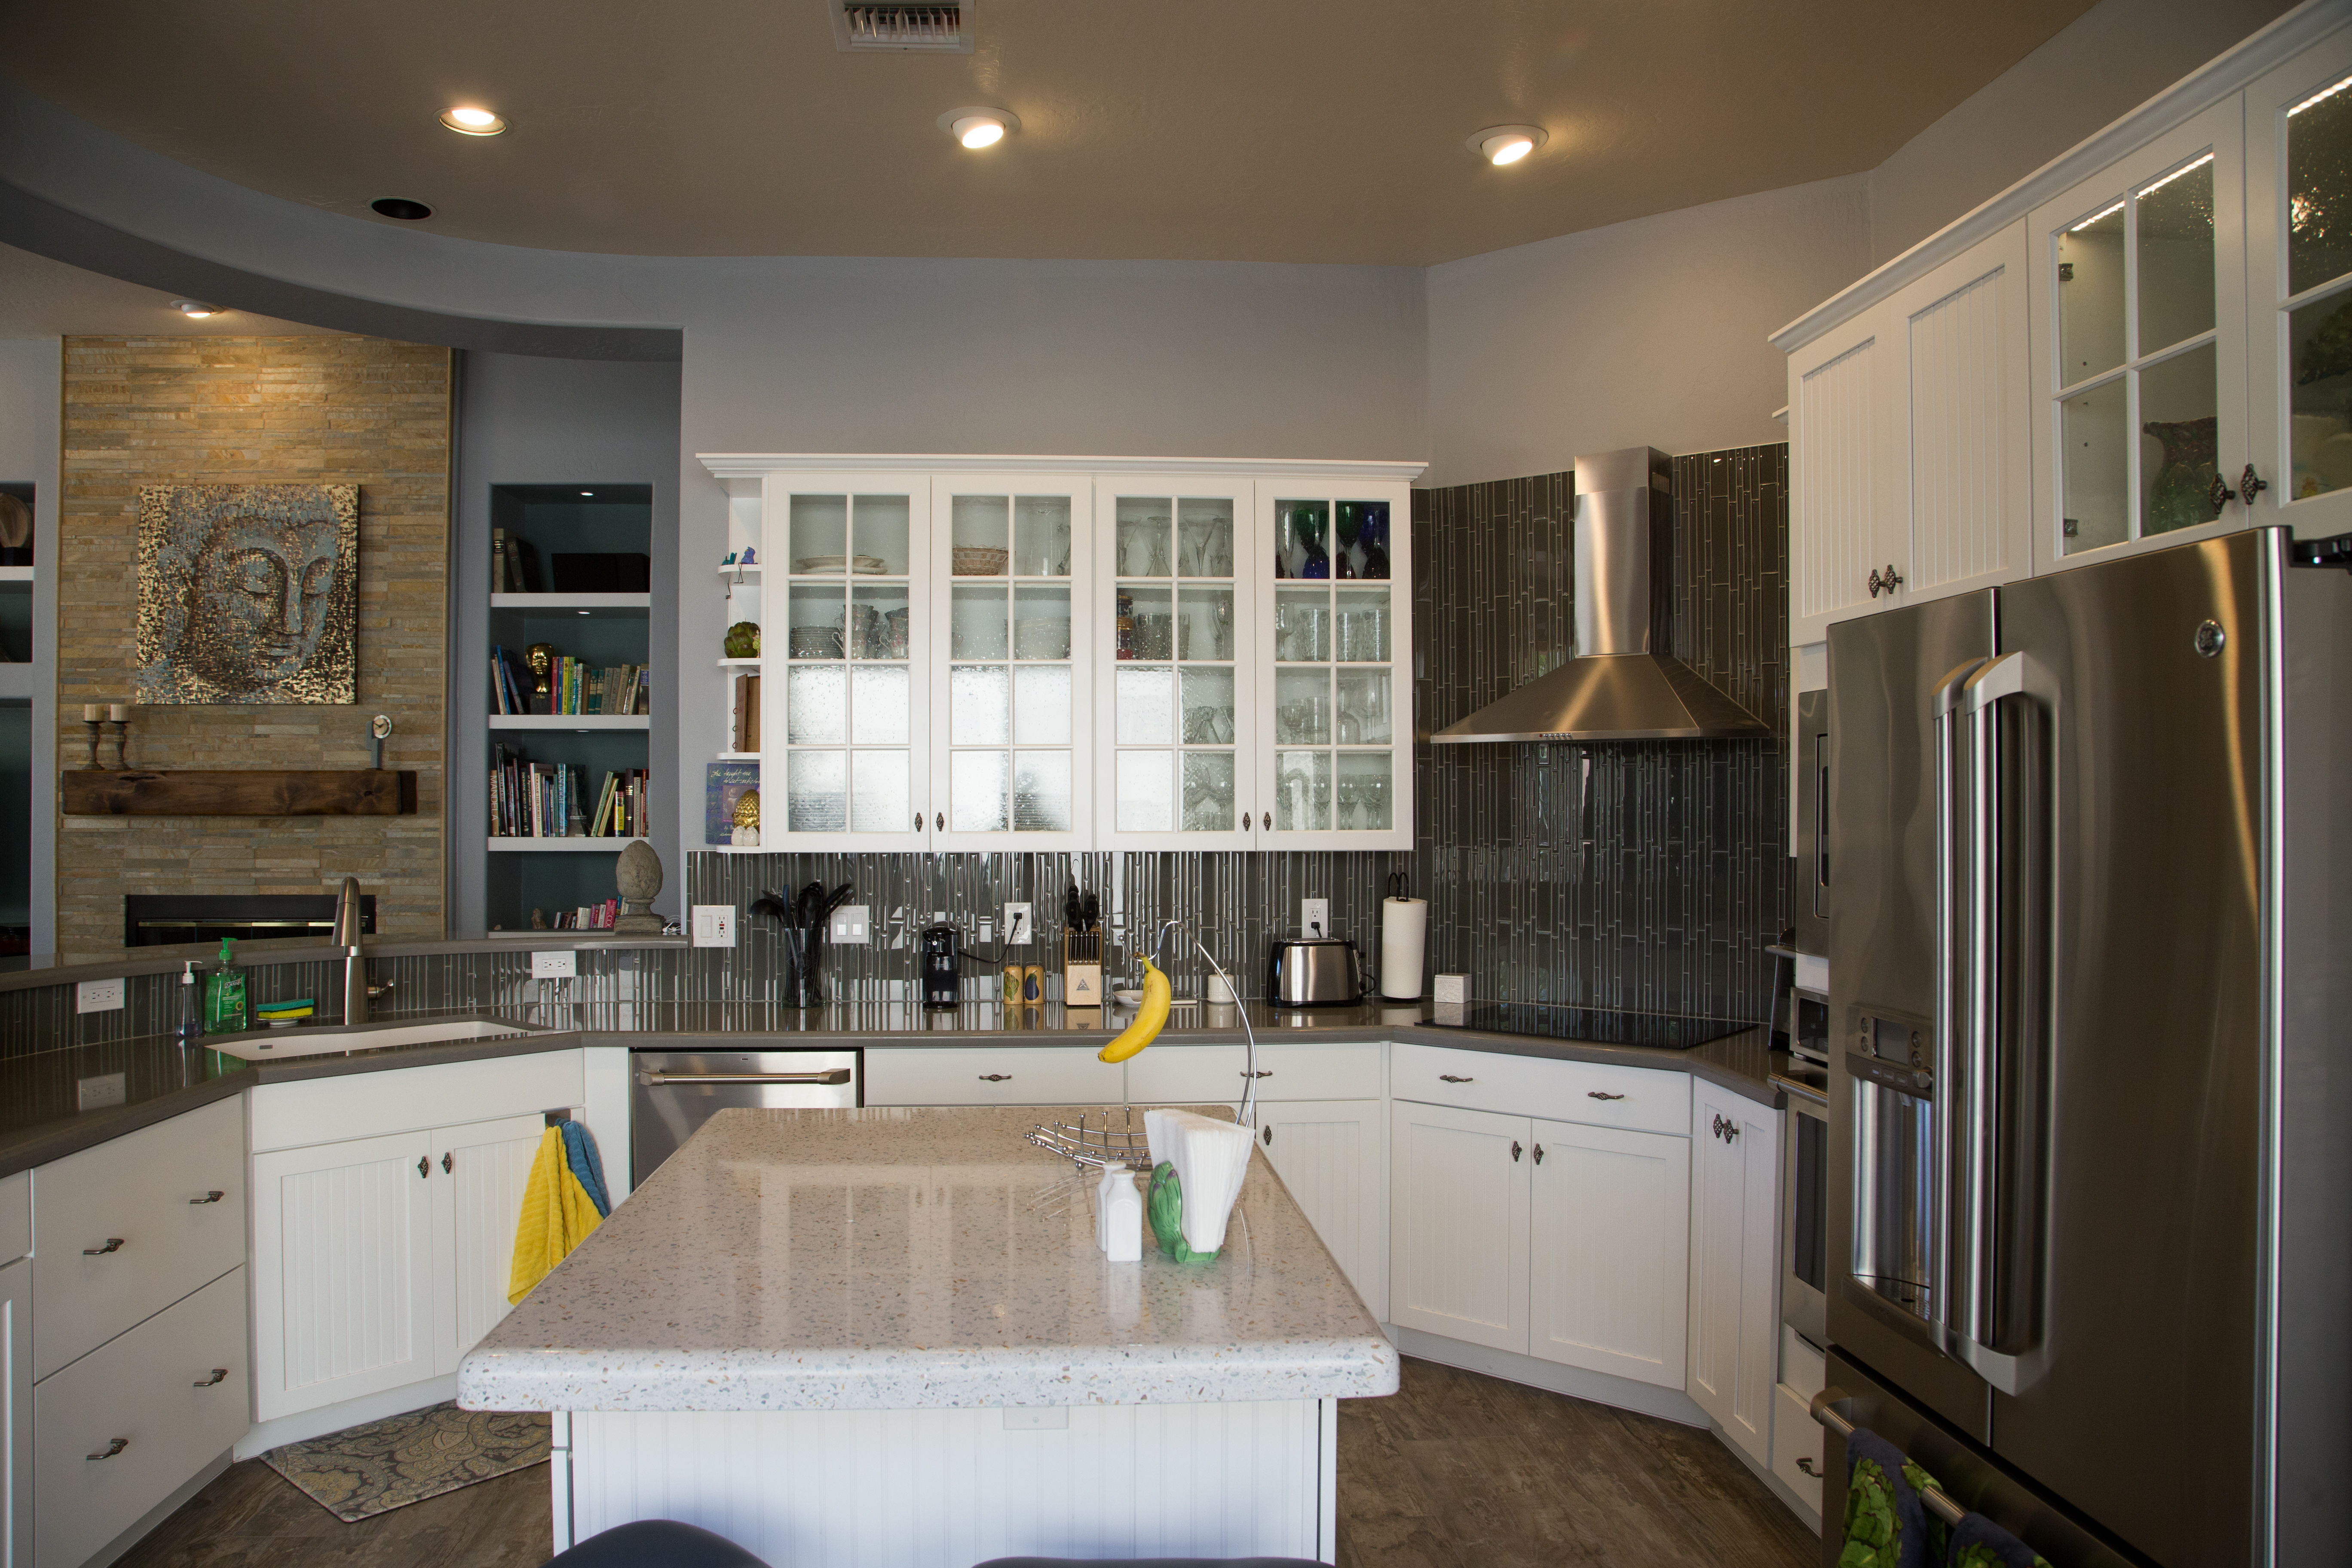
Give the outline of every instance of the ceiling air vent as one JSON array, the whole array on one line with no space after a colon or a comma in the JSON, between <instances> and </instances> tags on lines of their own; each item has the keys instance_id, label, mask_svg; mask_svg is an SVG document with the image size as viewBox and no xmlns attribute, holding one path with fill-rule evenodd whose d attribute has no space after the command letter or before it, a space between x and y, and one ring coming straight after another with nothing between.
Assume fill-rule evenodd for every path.
<instances>
[{"instance_id":1,"label":"ceiling air vent","mask_svg":"<svg viewBox=\"0 0 2352 1568\"><path fill-rule=\"evenodd\" d=\"M955 4L872 4L860 0L828 0L837 47L845 52L871 51L972 52L971 0Z\"/></svg>"}]
</instances>

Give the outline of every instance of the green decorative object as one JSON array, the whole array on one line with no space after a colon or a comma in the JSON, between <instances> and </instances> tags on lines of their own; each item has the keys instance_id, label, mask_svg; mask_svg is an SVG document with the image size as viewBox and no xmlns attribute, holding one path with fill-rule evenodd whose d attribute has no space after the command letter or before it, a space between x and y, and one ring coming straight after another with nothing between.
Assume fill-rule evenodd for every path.
<instances>
[{"instance_id":1,"label":"green decorative object","mask_svg":"<svg viewBox=\"0 0 2352 1568\"><path fill-rule=\"evenodd\" d=\"M760 656L761 629L758 624L747 621L734 623L725 633L725 657L731 658L752 658Z\"/></svg>"},{"instance_id":2,"label":"green decorative object","mask_svg":"<svg viewBox=\"0 0 2352 1568\"><path fill-rule=\"evenodd\" d=\"M2219 512L2210 496L2217 470L2218 421L2211 416L2179 422L2150 421L2143 425L2143 431L2162 444L2162 462L2150 488L2142 531L2148 535L2211 522Z\"/></svg>"},{"instance_id":3,"label":"green decorative object","mask_svg":"<svg viewBox=\"0 0 2352 1568\"><path fill-rule=\"evenodd\" d=\"M1212 1261L1217 1253L1193 1251L1185 1241L1181 1231L1182 1200L1181 1183L1172 1163L1163 1161L1157 1164L1150 1176L1147 1203L1149 1223L1161 1250L1180 1264Z\"/></svg>"}]
</instances>

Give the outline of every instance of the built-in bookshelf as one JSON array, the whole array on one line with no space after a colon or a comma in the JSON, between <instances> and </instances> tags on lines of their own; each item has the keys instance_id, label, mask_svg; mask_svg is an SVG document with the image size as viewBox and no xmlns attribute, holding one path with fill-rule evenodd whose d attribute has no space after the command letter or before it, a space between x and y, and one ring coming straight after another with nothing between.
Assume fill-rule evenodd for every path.
<instances>
[{"instance_id":1,"label":"built-in bookshelf","mask_svg":"<svg viewBox=\"0 0 2352 1568\"><path fill-rule=\"evenodd\" d=\"M47 544L33 528L37 494L33 482L1 481L0 524L0 956L26 952L31 945L32 838L36 812L45 819L54 808L55 768L34 766L34 703L45 655L36 637L37 560L47 558Z\"/></svg>"},{"instance_id":2,"label":"built-in bookshelf","mask_svg":"<svg viewBox=\"0 0 2352 1568\"><path fill-rule=\"evenodd\" d=\"M723 748L712 753L703 773L704 799L688 804L702 825L701 847L719 853L760 853L759 846L738 847L730 843L721 807L748 783L756 786L761 758L760 716L762 659L755 654L750 657L721 657L716 660L714 699L719 710L727 715ZM756 559L760 536L755 511L747 517L730 507L730 556L718 569L726 594L725 624L730 630L743 624L763 628L761 563ZM748 552L755 558L747 565L740 558Z\"/></svg>"},{"instance_id":3,"label":"built-in bookshelf","mask_svg":"<svg viewBox=\"0 0 2352 1568\"><path fill-rule=\"evenodd\" d=\"M580 909L601 910L614 894L618 852L649 832L651 795L665 783L649 764L653 694L650 639L653 496L650 485L576 484L491 486L487 666L481 673L486 744L484 916L493 934L530 933L534 910L558 930Z\"/></svg>"}]
</instances>

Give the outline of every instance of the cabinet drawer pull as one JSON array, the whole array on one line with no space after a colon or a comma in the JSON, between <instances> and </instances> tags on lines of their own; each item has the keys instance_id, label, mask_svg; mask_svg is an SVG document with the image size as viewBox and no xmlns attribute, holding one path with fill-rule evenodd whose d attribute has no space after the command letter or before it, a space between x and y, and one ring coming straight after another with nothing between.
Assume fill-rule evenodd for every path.
<instances>
[{"instance_id":1,"label":"cabinet drawer pull","mask_svg":"<svg viewBox=\"0 0 2352 1568\"><path fill-rule=\"evenodd\" d=\"M1474 1079L1470 1077L1448 1074L1439 1074L1441 1081L1448 1083L1460 1084L1473 1082Z\"/></svg>"},{"instance_id":2,"label":"cabinet drawer pull","mask_svg":"<svg viewBox=\"0 0 2352 1568\"><path fill-rule=\"evenodd\" d=\"M999 1073L979 1074L980 1081L997 1082L1009 1081L1013 1075Z\"/></svg>"},{"instance_id":3,"label":"cabinet drawer pull","mask_svg":"<svg viewBox=\"0 0 2352 1568\"><path fill-rule=\"evenodd\" d=\"M1247 1079L1264 1079L1273 1076L1273 1069L1259 1069L1253 1071L1246 1069L1243 1069L1240 1075Z\"/></svg>"},{"instance_id":4,"label":"cabinet drawer pull","mask_svg":"<svg viewBox=\"0 0 2352 1568\"><path fill-rule=\"evenodd\" d=\"M1511 1145L1511 1156L1515 1163L1520 1160L1524 1152L1522 1146L1517 1141L1514 1141Z\"/></svg>"},{"instance_id":5,"label":"cabinet drawer pull","mask_svg":"<svg viewBox=\"0 0 2352 1568\"><path fill-rule=\"evenodd\" d=\"M1905 581L1891 562L1885 566L1884 577L1876 567L1871 570L1866 584L1871 598L1875 599L1883 592L1890 596Z\"/></svg>"},{"instance_id":6,"label":"cabinet drawer pull","mask_svg":"<svg viewBox=\"0 0 2352 1568\"><path fill-rule=\"evenodd\" d=\"M86 1455L86 1460L100 1461L110 1459L122 1453L128 1447L128 1438L115 1437L110 1440L106 1448L101 1451Z\"/></svg>"},{"instance_id":7,"label":"cabinet drawer pull","mask_svg":"<svg viewBox=\"0 0 2352 1568\"><path fill-rule=\"evenodd\" d=\"M1261 813L1261 826L1270 831L1272 825L1270 813Z\"/></svg>"},{"instance_id":8,"label":"cabinet drawer pull","mask_svg":"<svg viewBox=\"0 0 2352 1568\"><path fill-rule=\"evenodd\" d=\"M1263 1142L1269 1149L1274 1139L1274 1128L1270 1124L1263 1130Z\"/></svg>"},{"instance_id":9,"label":"cabinet drawer pull","mask_svg":"<svg viewBox=\"0 0 2352 1568\"><path fill-rule=\"evenodd\" d=\"M420 1179L425 1179L429 1177L429 1156L421 1154L417 1164L417 1168Z\"/></svg>"},{"instance_id":10,"label":"cabinet drawer pull","mask_svg":"<svg viewBox=\"0 0 2352 1568\"><path fill-rule=\"evenodd\" d=\"M201 1388L215 1386L222 1383L228 1374L228 1368L213 1368L209 1379L196 1381L192 1386Z\"/></svg>"},{"instance_id":11,"label":"cabinet drawer pull","mask_svg":"<svg viewBox=\"0 0 2352 1568\"><path fill-rule=\"evenodd\" d=\"M1821 1473L1816 1468L1814 1460L1810 1457L1799 1457L1795 1461L1796 1468L1804 1474L1814 1479L1820 1479Z\"/></svg>"},{"instance_id":12,"label":"cabinet drawer pull","mask_svg":"<svg viewBox=\"0 0 2352 1568\"><path fill-rule=\"evenodd\" d=\"M83 1249L83 1256L94 1257L108 1255L120 1251L125 1245L124 1237L110 1237L100 1247Z\"/></svg>"},{"instance_id":13,"label":"cabinet drawer pull","mask_svg":"<svg viewBox=\"0 0 2352 1568\"><path fill-rule=\"evenodd\" d=\"M935 813L935 829L939 831L944 831L944 813Z\"/></svg>"},{"instance_id":14,"label":"cabinet drawer pull","mask_svg":"<svg viewBox=\"0 0 2352 1568\"><path fill-rule=\"evenodd\" d=\"M1543 1162L1545 1152L1541 1144L1536 1144L1533 1150L1533 1160L1536 1164L1540 1165Z\"/></svg>"},{"instance_id":15,"label":"cabinet drawer pull","mask_svg":"<svg viewBox=\"0 0 2352 1568\"><path fill-rule=\"evenodd\" d=\"M226 1194L221 1190L208 1190L205 1196L187 1200L191 1206L216 1204L221 1202Z\"/></svg>"},{"instance_id":16,"label":"cabinet drawer pull","mask_svg":"<svg viewBox=\"0 0 2352 1568\"><path fill-rule=\"evenodd\" d=\"M453 1152L446 1152L440 1163L445 1173L451 1173L453 1170Z\"/></svg>"},{"instance_id":17,"label":"cabinet drawer pull","mask_svg":"<svg viewBox=\"0 0 2352 1568\"><path fill-rule=\"evenodd\" d=\"M1596 1090L1587 1091L1588 1097L1600 1100L1609 1101L1621 1100L1626 1098L1625 1094Z\"/></svg>"}]
</instances>

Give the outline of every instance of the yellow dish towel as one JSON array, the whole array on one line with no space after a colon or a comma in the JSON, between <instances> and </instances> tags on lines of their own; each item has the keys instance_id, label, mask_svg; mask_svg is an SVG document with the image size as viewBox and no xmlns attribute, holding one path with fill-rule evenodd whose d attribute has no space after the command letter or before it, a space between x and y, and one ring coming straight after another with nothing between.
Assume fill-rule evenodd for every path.
<instances>
[{"instance_id":1,"label":"yellow dish towel","mask_svg":"<svg viewBox=\"0 0 2352 1568\"><path fill-rule=\"evenodd\" d=\"M526 1185L515 1244L508 1297L510 1304L518 1303L598 1226L600 1220L593 1204L568 1165L562 1130L551 1127L544 1133Z\"/></svg>"}]
</instances>

